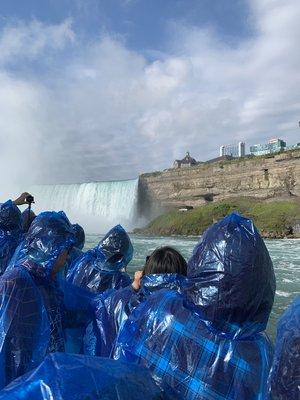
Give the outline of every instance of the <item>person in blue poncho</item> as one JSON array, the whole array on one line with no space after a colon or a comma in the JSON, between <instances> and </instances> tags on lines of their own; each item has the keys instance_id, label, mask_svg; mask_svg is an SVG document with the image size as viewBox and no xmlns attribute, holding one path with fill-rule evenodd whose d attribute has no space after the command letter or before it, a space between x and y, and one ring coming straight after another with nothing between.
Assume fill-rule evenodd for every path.
<instances>
[{"instance_id":1,"label":"person in blue poncho","mask_svg":"<svg viewBox=\"0 0 300 400\"><path fill-rule=\"evenodd\" d=\"M15 251L22 239L22 218L21 213L17 206L22 205L27 203L26 199L29 193L22 193L15 201L9 200L4 203L0 205L0 276L4 273Z\"/></svg>"},{"instance_id":2,"label":"person in blue poncho","mask_svg":"<svg viewBox=\"0 0 300 400\"><path fill-rule=\"evenodd\" d=\"M116 341L114 358L140 363L149 368L155 377L162 380L180 392L183 399L220 400L253 400L264 399L267 394L267 381L273 353L272 344L264 332L274 300L275 286L275 278L271 259L262 239L251 220L233 213L208 229L196 247L188 263L188 286L184 294L164 289L154 294L134 310L122 327Z\"/></svg>"},{"instance_id":3,"label":"person in blue poncho","mask_svg":"<svg viewBox=\"0 0 300 400\"><path fill-rule=\"evenodd\" d=\"M63 298L58 286L55 276L64 265L69 251L73 246L75 239L72 226L63 212L44 212L35 218L25 238L16 266L4 273L0 279L0 387L4 387L12 380L37 366L49 352L64 351L63 325L64 315Z\"/></svg>"},{"instance_id":4,"label":"person in blue poncho","mask_svg":"<svg viewBox=\"0 0 300 400\"><path fill-rule=\"evenodd\" d=\"M274 357L269 380L269 386L270 398L273 400L299 400L300 396L300 297L299 295L283 314L278 323Z\"/></svg>"},{"instance_id":5,"label":"person in blue poncho","mask_svg":"<svg viewBox=\"0 0 300 400\"><path fill-rule=\"evenodd\" d=\"M119 288L124 287L130 284L131 280L128 274L124 270L133 257L133 248L130 239L128 235L121 225L117 225L109 231L96 247L88 251L76 260L70 267L67 274L67 281L75 285L89 290L95 293L99 293L111 288Z\"/></svg>"},{"instance_id":6,"label":"person in blue poncho","mask_svg":"<svg viewBox=\"0 0 300 400\"><path fill-rule=\"evenodd\" d=\"M169 247L163 247L155 250L147 259L144 269L135 273L135 278L133 283L127 287L119 290L114 289L108 290L101 295L97 296L93 301L93 305L95 317L93 323L88 328L85 338L85 354L101 356L110 356L117 335L121 326L131 313L135 307L159 290L168 288L169 289L181 292L186 280L187 266L186 262L182 255L174 249Z\"/></svg>"},{"instance_id":7,"label":"person in blue poncho","mask_svg":"<svg viewBox=\"0 0 300 400\"><path fill-rule=\"evenodd\" d=\"M83 228L78 224L73 224L72 227L74 232L75 238L74 246L72 248L69 252L65 267L60 273L61 279L65 279L69 266L84 253L82 251L85 241L85 233ZM36 216L30 209L30 214L27 208L22 214L23 224L23 231L27 233L28 229ZM23 240L17 248L10 261L8 266L8 270L14 267L19 257L20 252L23 246ZM30 219L32 216L32 221L28 220L28 216ZM27 232L26 228L26 226L28 226ZM25 217L23 216L26 211ZM27 220L27 225L25 224Z\"/></svg>"}]
</instances>

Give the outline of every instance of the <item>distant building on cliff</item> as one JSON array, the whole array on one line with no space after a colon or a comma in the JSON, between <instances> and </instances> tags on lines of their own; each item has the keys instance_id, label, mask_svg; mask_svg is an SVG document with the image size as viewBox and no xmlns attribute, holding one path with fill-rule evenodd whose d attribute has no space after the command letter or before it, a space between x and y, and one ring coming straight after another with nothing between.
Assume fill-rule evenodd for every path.
<instances>
[{"instance_id":1,"label":"distant building on cliff","mask_svg":"<svg viewBox=\"0 0 300 400\"><path fill-rule=\"evenodd\" d=\"M300 149L300 141L299 143L289 146L286 147L286 150L295 150Z\"/></svg>"},{"instance_id":2,"label":"distant building on cliff","mask_svg":"<svg viewBox=\"0 0 300 400\"><path fill-rule=\"evenodd\" d=\"M173 164L173 168L186 168L198 165L201 162L197 162L193 157L191 157L189 152L187 152L185 157L183 159L179 160L175 160Z\"/></svg>"},{"instance_id":3,"label":"distant building on cliff","mask_svg":"<svg viewBox=\"0 0 300 400\"><path fill-rule=\"evenodd\" d=\"M278 152L283 151L286 149L286 142L281 139L277 138L273 139L272 139L267 143L250 146L250 153L255 156L265 155Z\"/></svg>"},{"instance_id":4,"label":"distant building on cliff","mask_svg":"<svg viewBox=\"0 0 300 400\"><path fill-rule=\"evenodd\" d=\"M239 142L238 144L226 145L222 145L220 148L220 157L228 156L235 157L244 157L246 154L246 150L245 143L243 142Z\"/></svg>"}]
</instances>

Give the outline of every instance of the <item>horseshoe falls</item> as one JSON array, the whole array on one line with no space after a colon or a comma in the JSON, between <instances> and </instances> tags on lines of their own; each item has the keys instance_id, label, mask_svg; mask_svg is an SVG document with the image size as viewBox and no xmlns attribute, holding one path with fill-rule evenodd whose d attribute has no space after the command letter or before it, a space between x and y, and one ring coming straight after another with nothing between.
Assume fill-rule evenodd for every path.
<instances>
[{"instance_id":1,"label":"horseshoe falls","mask_svg":"<svg viewBox=\"0 0 300 400\"><path fill-rule=\"evenodd\" d=\"M41 212L46 210L65 211L72 223L79 223L89 232L104 233L113 226L120 223L128 230L133 229L137 224L138 179L133 180L105 182L96 182L77 184L44 185L32 186L30 189L35 198L35 203L33 208L36 213Z\"/></svg>"}]
</instances>

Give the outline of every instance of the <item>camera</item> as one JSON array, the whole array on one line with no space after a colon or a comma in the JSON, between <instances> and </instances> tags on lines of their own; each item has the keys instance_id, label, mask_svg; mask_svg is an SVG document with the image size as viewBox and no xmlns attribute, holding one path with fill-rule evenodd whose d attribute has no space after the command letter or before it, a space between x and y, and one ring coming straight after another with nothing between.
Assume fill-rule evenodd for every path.
<instances>
[{"instance_id":1,"label":"camera","mask_svg":"<svg viewBox=\"0 0 300 400\"><path fill-rule=\"evenodd\" d=\"M26 202L30 204L33 203L34 203L34 197L32 195L28 195L26 198Z\"/></svg>"}]
</instances>

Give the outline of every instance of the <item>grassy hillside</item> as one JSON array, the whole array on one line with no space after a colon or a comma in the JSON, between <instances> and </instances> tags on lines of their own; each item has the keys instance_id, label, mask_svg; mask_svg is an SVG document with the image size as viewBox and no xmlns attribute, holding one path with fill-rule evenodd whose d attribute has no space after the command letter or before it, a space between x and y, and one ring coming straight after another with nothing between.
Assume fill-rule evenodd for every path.
<instances>
[{"instance_id":1,"label":"grassy hillside","mask_svg":"<svg viewBox=\"0 0 300 400\"><path fill-rule=\"evenodd\" d=\"M170 211L158 217L151 222L143 229L136 230L137 233L153 235L200 235L210 225L233 211L238 211L245 216L252 218L264 237L280 238L288 236L292 236L292 228L293 222L300 219L300 202L292 201L281 201L265 202L250 198L240 198L236 199L225 200L217 203L211 203L189 211L188 212Z\"/></svg>"}]
</instances>

